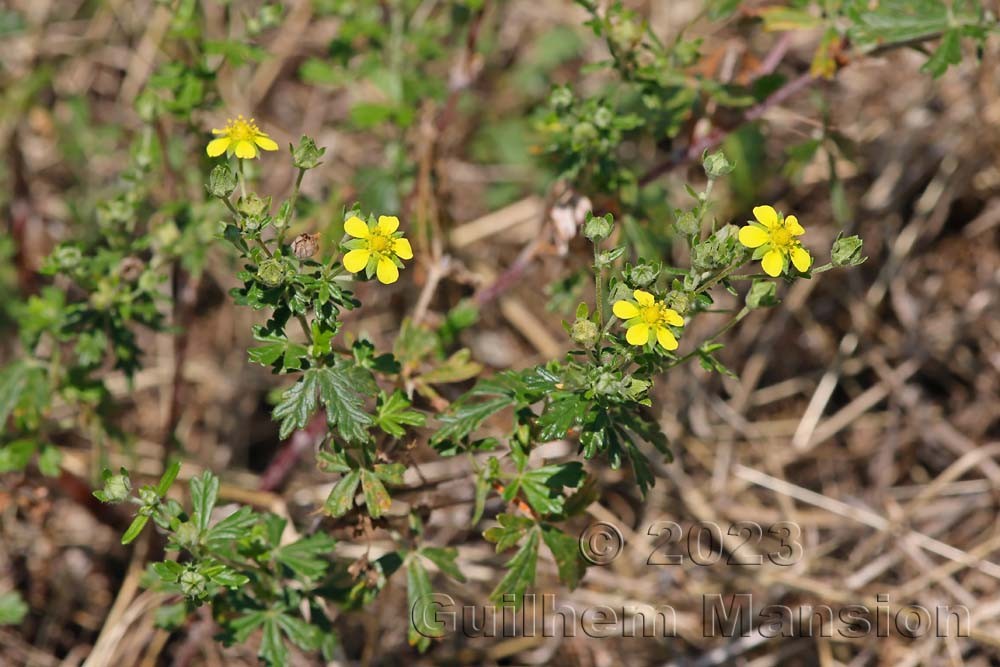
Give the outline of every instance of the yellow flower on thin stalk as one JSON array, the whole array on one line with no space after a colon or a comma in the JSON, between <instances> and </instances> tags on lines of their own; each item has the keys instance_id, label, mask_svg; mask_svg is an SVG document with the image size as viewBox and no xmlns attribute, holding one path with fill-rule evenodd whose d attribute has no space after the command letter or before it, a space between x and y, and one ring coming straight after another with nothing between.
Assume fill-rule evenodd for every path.
<instances>
[{"instance_id":1,"label":"yellow flower on thin stalk","mask_svg":"<svg viewBox=\"0 0 1000 667\"><path fill-rule=\"evenodd\" d=\"M399 269L404 267L402 260L413 259L413 253L410 243L398 229L400 220L394 216L379 216L376 223L366 222L356 216L352 216L344 224L345 232L353 238L343 245L349 250L344 256L342 261L345 268L352 273L358 273L364 270L369 278L374 273L382 284L391 284L397 281L399 276Z\"/></svg>"},{"instance_id":2,"label":"yellow flower on thin stalk","mask_svg":"<svg viewBox=\"0 0 1000 667\"><path fill-rule=\"evenodd\" d=\"M222 136L209 142L206 148L207 156L216 157L226 153L230 155L234 154L240 159L252 159L258 156L258 148L269 151L278 150L278 144L266 134L259 129L253 118L247 120L240 114L235 120L229 118L224 129L213 129L211 133Z\"/></svg>"},{"instance_id":3,"label":"yellow flower on thin stalk","mask_svg":"<svg viewBox=\"0 0 1000 667\"><path fill-rule=\"evenodd\" d=\"M754 259L761 259L761 265L765 273L773 277L779 276L787 269L789 261L800 272L806 272L812 264L812 259L808 251L804 249L798 239L805 231L794 215L784 216L768 205L754 207L753 212L756 221L751 221L739 230L739 241L748 248L755 249Z\"/></svg>"},{"instance_id":4,"label":"yellow flower on thin stalk","mask_svg":"<svg viewBox=\"0 0 1000 667\"><path fill-rule=\"evenodd\" d=\"M638 289L633 292L634 302L629 300L619 300L613 304L613 315L626 322L626 340L630 345L643 346L648 342L651 334L655 336L657 342L666 350L671 351L678 349L678 343L669 326L682 327L685 321L676 311L667 307L663 301L657 301L651 293Z\"/></svg>"}]
</instances>

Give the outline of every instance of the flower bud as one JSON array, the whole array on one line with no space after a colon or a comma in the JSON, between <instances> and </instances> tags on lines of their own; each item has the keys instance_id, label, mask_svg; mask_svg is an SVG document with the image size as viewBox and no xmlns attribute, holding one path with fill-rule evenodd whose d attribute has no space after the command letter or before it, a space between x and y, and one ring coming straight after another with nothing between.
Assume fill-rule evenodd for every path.
<instances>
[{"instance_id":1,"label":"flower bud","mask_svg":"<svg viewBox=\"0 0 1000 667\"><path fill-rule=\"evenodd\" d=\"M271 202L271 197L261 198L255 193L251 193L245 197L241 197L237 203L236 207L239 212L249 218L260 218L268 212Z\"/></svg>"},{"instance_id":2,"label":"flower bud","mask_svg":"<svg viewBox=\"0 0 1000 667\"><path fill-rule=\"evenodd\" d=\"M850 236L836 239L831 250L831 261L834 266L851 266L858 265L864 262L867 258L862 256L863 240L857 236Z\"/></svg>"},{"instance_id":3,"label":"flower bud","mask_svg":"<svg viewBox=\"0 0 1000 667\"><path fill-rule=\"evenodd\" d=\"M257 276L260 281L269 286L275 286L279 285L283 282L285 271L280 261L272 258L262 262L258 268Z\"/></svg>"},{"instance_id":4,"label":"flower bud","mask_svg":"<svg viewBox=\"0 0 1000 667\"><path fill-rule=\"evenodd\" d=\"M598 325L588 319L577 319L572 325L570 333L572 340L579 345L586 347L592 346L597 342L599 335L599 330Z\"/></svg>"},{"instance_id":5,"label":"flower bud","mask_svg":"<svg viewBox=\"0 0 1000 667\"><path fill-rule=\"evenodd\" d=\"M300 169L313 169L321 164L321 159L327 149L318 147L312 138L302 134L299 146L291 148L293 162L294 166Z\"/></svg>"},{"instance_id":6,"label":"flower bud","mask_svg":"<svg viewBox=\"0 0 1000 667\"><path fill-rule=\"evenodd\" d=\"M606 239L610 236L613 228L613 217L610 213L602 217L596 217L588 212L583 228L584 236L593 242L596 243Z\"/></svg>"},{"instance_id":7,"label":"flower bud","mask_svg":"<svg viewBox=\"0 0 1000 667\"><path fill-rule=\"evenodd\" d=\"M709 179L713 180L730 173L735 169L735 164L729 161L721 150L715 152L710 154L706 150L702 157L702 162L706 175Z\"/></svg>"},{"instance_id":8,"label":"flower bud","mask_svg":"<svg viewBox=\"0 0 1000 667\"><path fill-rule=\"evenodd\" d=\"M140 258L130 256L122 259L118 266L118 274L122 280L129 282L133 282L141 276L145 268L144 262Z\"/></svg>"},{"instance_id":9,"label":"flower bud","mask_svg":"<svg viewBox=\"0 0 1000 667\"><path fill-rule=\"evenodd\" d=\"M237 185L237 178L235 172L226 164L222 163L215 166L210 173L208 182L206 189L211 196L219 198L225 198L231 195Z\"/></svg>"}]
</instances>

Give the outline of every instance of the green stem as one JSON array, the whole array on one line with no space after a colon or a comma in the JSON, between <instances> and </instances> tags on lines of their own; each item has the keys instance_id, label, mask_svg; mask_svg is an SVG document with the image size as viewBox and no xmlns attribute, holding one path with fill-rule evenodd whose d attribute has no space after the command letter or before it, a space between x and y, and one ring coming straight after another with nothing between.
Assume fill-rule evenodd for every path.
<instances>
[{"instance_id":1,"label":"green stem","mask_svg":"<svg viewBox=\"0 0 1000 667\"><path fill-rule=\"evenodd\" d=\"M240 179L239 179L242 198L246 200L246 189L245 184L246 178L244 164L244 160L237 158L239 167L239 171Z\"/></svg>"},{"instance_id":2,"label":"green stem","mask_svg":"<svg viewBox=\"0 0 1000 667\"><path fill-rule=\"evenodd\" d=\"M298 197L300 192L300 188L304 175L307 170L303 168L299 168L291 196L289 202L289 217L285 226L278 231L277 239L279 247L284 243L285 233L291 225L295 218L295 209Z\"/></svg>"},{"instance_id":3,"label":"green stem","mask_svg":"<svg viewBox=\"0 0 1000 667\"><path fill-rule=\"evenodd\" d=\"M604 303L603 276L603 271L599 259L599 250L596 241L594 244L594 265L595 287L595 306L599 335L595 348L596 350L600 350L605 331Z\"/></svg>"}]
</instances>

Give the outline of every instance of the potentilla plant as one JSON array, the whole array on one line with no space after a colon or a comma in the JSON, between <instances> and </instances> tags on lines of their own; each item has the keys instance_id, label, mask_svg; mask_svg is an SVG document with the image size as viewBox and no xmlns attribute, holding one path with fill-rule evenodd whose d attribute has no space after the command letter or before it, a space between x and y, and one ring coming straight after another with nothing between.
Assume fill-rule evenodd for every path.
<instances>
[{"instance_id":1,"label":"potentilla plant","mask_svg":"<svg viewBox=\"0 0 1000 667\"><path fill-rule=\"evenodd\" d=\"M491 596L494 602L517 605L533 583L542 546L550 553L564 585L578 585L588 564L565 525L598 498L589 461L604 461L613 468L628 466L643 496L656 481L650 456L670 460L668 441L651 413L653 385L664 372L695 358L708 370L729 372L716 356L722 335L753 309L777 304L777 286L864 261L858 237L837 238L828 263L815 267L812 253L800 241L804 228L797 218L765 204L753 208L753 219L742 224L708 225L711 184L733 168L721 152L703 156L708 187L694 195L692 208L675 211L675 231L690 244L690 267L671 267L647 257L629 265L625 245L616 245L614 216L588 213L582 232L593 245L594 301L578 305L575 321L563 323L574 348L565 356L525 370L510 370L483 377L449 405L433 385L474 379L481 371L462 350L447 358L430 350L452 346L456 332L475 318L457 307L439 330L426 330L405 321L392 351L378 352L369 340L348 341L342 314L364 306L351 287L360 280L389 285L407 279L407 262L415 258L402 221L387 212L344 211L343 236L323 255L317 233L288 238L303 175L320 164L324 151L307 136L289 150L299 176L289 197L277 205L248 181L245 162L259 158L274 142L253 123L237 117L207 147L208 155L223 158L211 171L206 188L230 212L219 237L233 246L244 262L234 302L268 314L265 324L255 326L249 360L293 380L281 393L272 413L283 439L321 415L328 429L316 451L317 466L335 480L321 511L341 524L383 529L397 547L376 559L351 562L338 556L337 542L322 529L288 540L286 520L243 507L225 516L214 516L220 480L209 472L190 481L190 511L166 495L179 470L174 464L157 484L133 492L127 471L105 473L105 487L95 495L105 502L135 502L139 512L122 541L133 541L150 521L167 533L171 557L151 565L158 586L179 599L160 614L163 627L176 627L197 605L210 604L224 642L240 642L260 630L260 656L270 664L285 664L289 644L332 657L337 645L331 626L338 610L351 610L370 602L399 571L408 589L411 643L425 650L440 631L425 608L431 601L430 564L453 580L464 581L455 549L425 541L421 510L393 513L393 491L404 488L411 442L422 438L442 457L464 456L474 473L471 523L479 526L492 495L506 507L482 534L500 552L515 550ZM718 290L744 295L744 304L716 334L690 341L689 324L713 305ZM539 446L556 439L576 444L575 455L544 461L532 455ZM418 377L413 370L430 358L438 360ZM496 432L503 413L510 415L506 429ZM758 260L763 273L745 269Z\"/></svg>"}]
</instances>

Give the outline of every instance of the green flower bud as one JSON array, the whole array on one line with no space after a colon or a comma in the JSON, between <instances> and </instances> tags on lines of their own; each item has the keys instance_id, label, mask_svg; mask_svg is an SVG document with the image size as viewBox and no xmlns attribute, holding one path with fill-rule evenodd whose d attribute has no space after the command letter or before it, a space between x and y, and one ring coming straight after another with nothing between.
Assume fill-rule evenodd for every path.
<instances>
[{"instance_id":1,"label":"green flower bud","mask_svg":"<svg viewBox=\"0 0 1000 667\"><path fill-rule=\"evenodd\" d=\"M284 268L279 260L271 258L262 262L258 268L257 276L259 280L269 286L275 286L280 285L283 281L285 273Z\"/></svg>"},{"instance_id":2,"label":"green flower bud","mask_svg":"<svg viewBox=\"0 0 1000 667\"><path fill-rule=\"evenodd\" d=\"M225 163L220 163L214 167L210 173L209 179L206 189L211 196L219 198L226 198L230 196L237 186L237 177L235 172Z\"/></svg>"},{"instance_id":3,"label":"green flower bud","mask_svg":"<svg viewBox=\"0 0 1000 667\"><path fill-rule=\"evenodd\" d=\"M715 152L710 154L706 150L702 157L702 161L703 167L708 178L713 180L730 173L735 169L735 164L729 161L721 150Z\"/></svg>"},{"instance_id":4,"label":"green flower bud","mask_svg":"<svg viewBox=\"0 0 1000 667\"><path fill-rule=\"evenodd\" d=\"M595 382L594 387L595 393L605 396L615 396L619 395L624 391L625 387L621 379L617 377L613 374L608 372L604 372L599 375Z\"/></svg>"},{"instance_id":5,"label":"green flower bud","mask_svg":"<svg viewBox=\"0 0 1000 667\"><path fill-rule=\"evenodd\" d=\"M208 581L205 576L194 570L188 569L179 577L179 584L184 595L190 598L199 598L205 595Z\"/></svg>"},{"instance_id":6,"label":"green flower bud","mask_svg":"<svg viewBox=\"0 0 1000 667\"><path fill-rule=\"evenodd\" d=\"M857 236L848 236L850 237L837 238L832 247L831 252L831 261L834 266L854 266L863 263L868 258L862 256L863 240Z\"/></svg>"},{"instance_id":7,"label":"green flower bud","mask_svg":"<svg viewBox=\"0 0 1000 667\"><path fill-rule=\"evenodd\" d=\"M613 119L613 114L611 110L603 106L598 108L593 117L594 124L599 128L605 129L609 127Z\"/></svg>"},{"instance_id":8,"label":"green flower bud","mask_svg":"<svg viewBox=\"0 0 1000 667\"><path fill-rule=\"evenodd\" d=\"M114 503L121 502L129 497L131 490L131 481L127 474L123 472L120 474L112 475L105 478L104 485L102 489L97 497L104 502L110 502Z\"/></svg>"},{"instance_id":9,"label":"green flower bud","mask_svg":"<svg viewBox=\"0 0 1000 667\"><path fill-rule=\"evenodd\" d=\"M178 543L186 547L192 547L198 544L200 531L196 525L191 521L187 521L180 524L177 528L175 533L175 537Z\"/></svg>"},{"instance_id":10,"label":"green flower bud","mask_svg":"<svg viewBox=\"0 0 1000 667\"><path fill-rule=\"evenodd\" d=\"M675 225L679 233L685 236L690 236L696 234L700 231L700 222L696 215L690 211L683 211L677 213Z\"/></svg>"},{"instance_id":11,"label":"green flower bud","mask_svg":"<svg viewBox=\"0 0 1000 667\"><path fill-rule=\"evenodd\" d=\"M269 210L271 202L271 197L261 198L255 193L251 193L245 197L241 197L237 203L236 208L242 214L252 219L257 219L266 215Z\"/></svg>"},{"instance_id":12,"label":"green flower bud","mask_svg":"<svg viewBox=\"0 0 1000 667\"><path fill-rule=\"evenodd\" d=\"M625 280L631 285L637 288L644 288L653 284L659 275L659 266L646 263L641 263L633 267L627 267L625 271Z\"/></svg>"},{"instance_id":13,"label":"green flower bud","mask_svg":"<svg viewBox=\"0 0 1000 667\"><path fill-rule=\"evenodd\" d=\"M53 252L53 257L57 266L62 270L66 270L74 268L79 265L82 258L82 253L79 247L67 245L61 245Z\"/></svg>"},{"instance_id":14,"label":"green flower bud","mask_svg":"<svg viewBox=\"0 0 1000 667\"><path fill-rule=\"evenodd\" d=\"M599 337L599 329L597 325L588 319L577 319L571 327L571 337L574 342L584 347L591 347L596 343Z\"/></svg>"},{"instance_id":15,"label":"green flower bud","mask_svg":"<svg viewBox=\"0 0 1000 667\"><path fill-rule=\"evenodd\" d=\"M554 89L550 96L549 102L552 107L558 109L562 109L567 108L573 104L573 92L567 86L562 86Z\"/></svg>"},{"instance_id":16,"label":"green flower bud","mask_svg":"<svg viewBox=\"0 0 1000 667\"><path fill-rule=\"evenodd\" d=\"M605 240L609 237L613 229L613 217L610 213L602 217L596 217L587 211L587 217L583 226L583 232L585 237L595 243Z\"/></svg>"},{"instance_id":17,"label":"green flower bud","mask_svg":"<svg viewBox=\"0 0 1000 667\"><path fill-rule=\"evenodd\" d=\"M572 147L577 150L586 146L598 138L598 130L591 122L583 121L578 123L573 127L572 134Z\"/></svg>"},{"instance_id":18,"label":"green flower bud","mask_svg":"<svg viewBox=\"0 0 1000 667\"><path fill-rule=\"evenodd\" d=\"M300 169L312 169L321 164L321 159L327 149L318 147L312 138L302 134L299 146L291 148L292 157L294 166Z\"/></svg>"}]
</instances>

